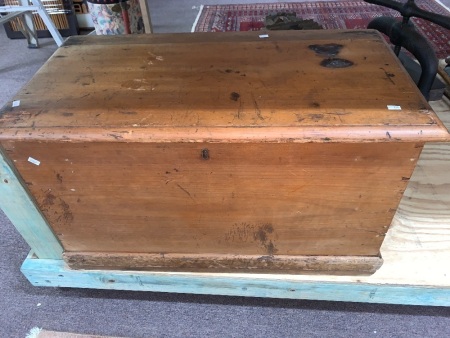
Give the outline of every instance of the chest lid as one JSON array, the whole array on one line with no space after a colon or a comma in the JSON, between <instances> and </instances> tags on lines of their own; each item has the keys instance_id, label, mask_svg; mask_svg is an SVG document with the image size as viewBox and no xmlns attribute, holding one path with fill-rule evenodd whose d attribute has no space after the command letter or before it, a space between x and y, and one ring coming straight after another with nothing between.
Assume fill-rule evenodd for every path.
<instances>
[{"instance_id":1,"label":"chest lid","mask_svg":"<svg viewBox=\"0 0 450 338\"><path fill-rule=\"evenodd\" d=\"M320 31L288 31L270 32L266 38L259 32L176 34L116 36L89 36L71 37L47 62L11 102L0 111L0 139L58 140L65 141L172 142L356 142L411 141L448 141L448 133L379 33L369 30L324 30Z\"/></svg>"}]
</instances>

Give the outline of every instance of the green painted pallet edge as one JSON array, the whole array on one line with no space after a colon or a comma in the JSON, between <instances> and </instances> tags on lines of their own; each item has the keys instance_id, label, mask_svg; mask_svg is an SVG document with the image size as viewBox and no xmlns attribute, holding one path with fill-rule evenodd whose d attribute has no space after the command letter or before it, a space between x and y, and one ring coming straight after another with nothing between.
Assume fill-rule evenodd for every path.
<instances>
[{"instance_id":1,"label":"green painted pallet edge","mask_svg":"<svg viewBox=\"0 0 450 338\"><path fill-rule=\"evenodd\" d=\"M31 283L36 286L68 287L81 288L145 291L215 295L280 298L295 299L398 304L440 306L450 306L450 288L406 285L309 281L287 280L274 277L268 278L255 278L254 274L247 277L220 274L216 276L191 273L172 273L129 271L91 270L70 270L63 260L39 259L30 254L23 263L21 271Z\"/></svg>"},{"instance_id":2,"label":"green painted pallet edge","mask_svg":"<svg viewBox=\"0 0 450 338\"><path fill-rule=\"evenodd\" d=\"M30 246L33 251L39 258L54 259L61 259L63 249L44 217L36 206L34 200L30 198L29 194L14 166L7 158L4 154L4 150L0 147L0 207L21 235Z\"/></svg>"}]
</instances>

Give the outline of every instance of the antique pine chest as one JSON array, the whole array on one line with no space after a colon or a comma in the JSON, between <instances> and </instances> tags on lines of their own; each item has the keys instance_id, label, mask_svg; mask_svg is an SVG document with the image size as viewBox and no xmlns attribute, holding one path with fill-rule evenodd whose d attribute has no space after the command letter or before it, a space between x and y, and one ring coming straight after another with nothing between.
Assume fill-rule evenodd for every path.
<instances>
[{"instance_id":1,"label":"antique pine chest","mask_svg":"<svg viewBox=\"0 0 450 338\"><path fill-rule=\"evenodd\" d=\"M371 30L341 31L270 32L267 38L256 32L220 34L182 34L100 37L72 37L59 49L22 90L0 113L0 135L1 149L65 250L64 258L71 268L80 269L247 272L293 273L318 272L350 274L365 274L374 272L381 264L380 247L425 142L448 141L448 133L379 34Z\"/></svg>"}]
</instances>

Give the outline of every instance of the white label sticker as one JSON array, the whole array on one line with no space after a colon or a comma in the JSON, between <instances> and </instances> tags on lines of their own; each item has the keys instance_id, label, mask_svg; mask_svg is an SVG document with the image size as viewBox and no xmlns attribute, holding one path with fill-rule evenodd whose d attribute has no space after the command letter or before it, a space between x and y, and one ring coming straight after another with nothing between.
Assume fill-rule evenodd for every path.
<instances>
[{"instance_id":1,"label":"white label sticker","mask_svg":"<svg viewBox=\"0 0 450 338\"><path fill-rule=\"evenodd\" d=\"M387 105L388 110L401 110L401 106L395 105Z\"/></svg>"},{"instance_id":2,"label":"white label sticker","mask_svg":"<svg viewBox=\"0 0 450 338\"><path fill-rule=\"evenodd\" d=\"M16 107L20 106L20 100L16 100L12 102L12 107Z\"/></svg>"},{"instance_id":3,"label":"white label sticker","mask_svg":"<svg viewBox=\"0 0 450 338\"><path fill-rule=\"evenodd\" d=\"M31 157L29 157L28 160L29 162L34 164L38 166L40 165L40 161L37 160Z\"/></svg>"},{"instance_id":4,"label":"white label sticker","mask_svg":"<svg viewBox=\"0 0 450 338\"><path fill-rule=\"evenodd\" d=\"M270 36L267 34L263 34L259 35L259 38L267 38Z\"/></svg>"}]
</instances>

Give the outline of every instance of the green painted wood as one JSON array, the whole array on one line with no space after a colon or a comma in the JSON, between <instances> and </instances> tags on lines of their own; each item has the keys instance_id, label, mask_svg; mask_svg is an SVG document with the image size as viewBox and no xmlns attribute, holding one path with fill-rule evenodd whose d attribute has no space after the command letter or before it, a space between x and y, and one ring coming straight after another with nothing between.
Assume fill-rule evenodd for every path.
<instances>
[{"instance_id":1,"label":"green painted wood","mask_svg":"<svg viewBox=\"0 0 450 338\"><path fill-rule=\"evenodd\" d=\"M379 303L442 306L450 306L450 288L443 288L420 286L374 284L364 283L320 282L286 280L277 278L264 278L240 277L229 275L208 276L196 274L186 274L128 271L72 270L68 268L62 260L37 259L30 255L24 262L21 269L23 273L34 286L68 287L106 289L184 293L218 295L319 300Z\"/></svg>"},{"instance_id":2,"label":"green painted wood","mask_svg":"<svg viewBox=\"0 0 450 338\"><path fill-rule=\"evenodd\" d=\"M63 248L54 234L43 216L31 198L19 175L14 168L13 163L12 165L0 146L0 207L35 253L39 258L58 259L62 257Z\"/></svg>"}]
</instances>

